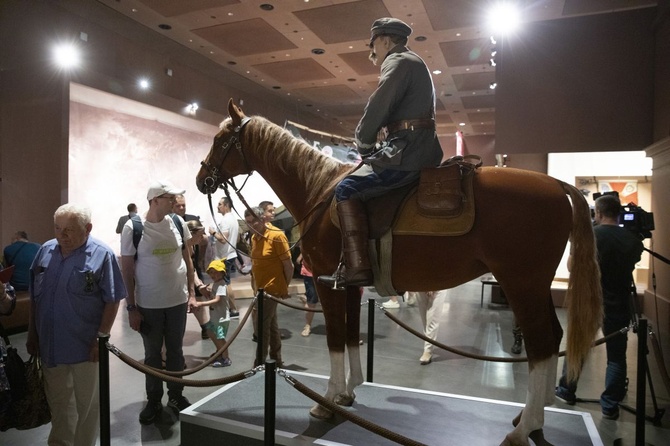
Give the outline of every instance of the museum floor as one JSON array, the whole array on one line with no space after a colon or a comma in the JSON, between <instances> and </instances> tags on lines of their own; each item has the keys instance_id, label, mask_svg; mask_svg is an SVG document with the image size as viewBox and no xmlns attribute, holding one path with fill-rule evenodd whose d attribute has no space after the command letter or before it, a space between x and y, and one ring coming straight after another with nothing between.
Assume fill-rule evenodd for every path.
<instances>
[{"instance_id":1,"label":"museum floor","mask_svg":"<svg viewBox=\"0 0 670 446\"><path fill-rule=\"evenodd\" d=\"M528 375L526 363L515 364L475 361L437 349L432 364L421 366L418 360L422 352L422 343L377 310L375 320L374 383L384 384L506 401L524 402ZM438 340L446 345L491 356L508 356L512 342L512 312L504 306L490 305L488 286L484 296L484 308L480 308L481 281L474 280L450 291L447 296ZM144 380L142 375L113 356L110 360L111 390L111 445L180 445L180 425L175 414L166 409L160 422L147 426L139 425L138 415L144 404ZM300 336L304 323L304 313L279 305L279 322L284 336L282 353L286 370L328 375L329 365L325 339L325 328L321 314L315 314L312 334L308 337ZM613 445L616 439L623 438L625 445L633 445L635 438L635 415L623 410L618 421L602 419L598 403L580 403L571 407L556 399L556 407L590 413L604 445ZM227 368L208 368L189 377L196 379L211 379L245 371L251 367L256 344L251 339L252 328L250 322L242 331L230 350L232 366ZM597 399L603 387L605 359L605 347L596 347L586 363L578 392L580 398ZM189 316L184 348L188 368L203 362L214 350L211 341L200 340L200 330L194 317ZM134 358L142 358L142 345L139 335L128 328L126 311L120 311L110 342ZM28 431L11 430L0 434L0 443L4 446L45 444L50 425ZM666 414L661 421L662 427L646 422L646 443L658 446L670 444L670 414ZM657 372L654 356L650 354L649 359L657 398L661 408L670 409L670 398ZM629 378L632 386L625 403L634 406L635 358L637 353L636 336L629 336ZM417 308L401 303L400 309L387 310L416 329L421 325ZM184 393L193 403L213 392L214 388L187 388ZM10 338L25 358L25 333ZM362 338L367 336L367 304L362 307ZM251 300L239 299L239 306L243 315ZM647 398L647 414L654 414L649 392ZM364 302L376 296L371 290L365 290ZM363 345L361 354L365 373L366 349ZM564 323L566 311L558 309L559 318ZM444 445L449 445L449 432L445 431ZM389 419L385 427L393 428L394 419ZM489 444L499 444L502 438L494 438ZM389 444L388 440L380 439L378 444ZM231 332L237 327L236 321L231 324ZM290 301L300 304L295 295Z\"/></svg>"}]
</instances>

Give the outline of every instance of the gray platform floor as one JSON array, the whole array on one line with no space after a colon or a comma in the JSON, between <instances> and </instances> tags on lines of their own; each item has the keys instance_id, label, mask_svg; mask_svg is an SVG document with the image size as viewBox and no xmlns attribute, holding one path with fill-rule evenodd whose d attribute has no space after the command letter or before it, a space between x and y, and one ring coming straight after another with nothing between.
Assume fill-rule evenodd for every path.
<instances>
[{"instance_id":1,"label":"gray platform floor","mask_svg":"<svg viewBox=\"0 0 670 446\"><path fill-rule=\"evenodd\" d=\"M520 412L520 404L367 383L357 389L357 400L348 411L364 419L415 441L428 445L458 445L485 446L499 443L511 429L511 420ZM264 414L264 372L229 386L209 398L195 404L181 414L182 432L189 431L189 436L182 439L182 446L198 446L206 439L229 445L262 445ZM390 445L395 443L338 416L331 421L319 421L304 415L314 403L294 388L282 378L278 377L276 393L276 442L283 445L331 444L352 445ZM590 413L551 408L545 412L544 438L555 446L602 446ZM328 377L289 371L291 376L314 391L325 393Z\"/></svg>"},{"instance_id":2,"label":"gray platform floor","mask_svg":"<svg viewBox=\"0 0 670 446\"><path fill-rule=\"evenodd\" d=\"M374 383L518 403L524 403L528 376L527 366L523 363L515 364L477 361L438 350L431 365L418 365L423 342L396 325L380 311L375 311ZM512 343L512 313L507 308L490 305L490 286L485 290L484 308L480 308L481 282L475 280L448 291L438 340L447 345L487 355L513 356L509 353ZM114 357L110 357L111 387L111 432L113 446L139 445L158 445L175 446L181 444L181 427L176 414L166 410L159 422L145 427L138 423L138 415L145 403L144 376ZM312 336L306 337L299 336L304 324L304 313L280 305L278 312L279 323L285 338L283 342L283 358L287 370L329 376L329 364L323 315L315 314ZM612 445L616 439L623 438L626 445L635 443L635 416L623 410L618 421L602 419L599 404L585 403L569 406L557 400L553 407L590 413L604 445ZM196 379L209 379L226 376L249 370L252 366L256 344L251 341L252 327L247 323L230 350L233 365L227 368L207 368L190 377ZM595 348L586 363L577 396L584 398L598 398L604 385L605 348ZM188 367L199 365L215 350L211 341L200 339L200 329L194 317L189 315L184 342L184 350ZM133 358L142 359L143 351L140 335L129 328L126 312L121 310L111 333L111 342ZM0 446L46 445L49 424L33 430L0 432ZM647 442L656 446L670 445L670 414L665 414L659 427L647 422L645 428ZM419 309L402 303L399 309L388 311L418 330L420 326ZM670 409L670 397L656 371L654 355L650 355L649 360L660 406ZM636 337L630 335L628 352L629 364L628 373L631 383L635 382ZM193 403L215 392L219 388L187 388L184 393ZM25 359L25 333L10 337ZM367 305L362 306L362 339L367 337ZM636 404L633 386L625 402L631 405ZM242 299L238 305L243 315L251 301ZM367 354L365 344L361 351L361 359L365 370ZM379 296L366 288L363 300ZM559 308L558 315L565 329L565 311ZM649 393L647 399L647 413L653 413ZM365 399L359 396L357 404L366 404ZM509 416L504 416L503 423L509 423ZM232 322L231 331L237 327L237 322ZM296 296L290 300L299 305Z\"/></svg>"}]
</instances>

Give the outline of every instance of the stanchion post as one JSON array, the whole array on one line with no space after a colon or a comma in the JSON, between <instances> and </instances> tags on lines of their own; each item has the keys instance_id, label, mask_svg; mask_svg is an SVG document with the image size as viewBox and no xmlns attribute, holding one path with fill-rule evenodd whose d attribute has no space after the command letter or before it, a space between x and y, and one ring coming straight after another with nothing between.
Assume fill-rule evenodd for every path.
<instances>
[{"instance_id":1,"label":"stanchion post","mask_svg":"<svg viewBox=\"0 0 670 446\"><path fill-rule=\"evenodd\" d=\"M367 357L367 382L373 382L374 342L374 332L375 310L375 299L371 298L368 301L368 334Z\"/></svg>"},{"instance_id":2,"label":"stanchion post","mask_svg":"<svg viewBox=\"0 0 670 446\"><path fill-rule=\"evenodd\" d=\"M644 318L640 318L638 322L638 329L637 333L638 339L637 366L636 412L636 437L635 446L645 446L645 425L646 403L646 359L647 349L648 321Z\"/></svg>"},{"instance_id":3,"label":"stanchion post","mask_svg":"<svg viewBox=\"0 0 670 446\"><path fill-rule=\"evenodd\" d=\"M265 404L264 437L264 446L275 446L275 431L276 409L276 360L270 359L265 362Z\"/></svg>"},{"instance_id":4,"label":"stanchion post","mask_svg":"<svg viewBox=\"0 0 670 446\"><path fill-rule=\"evenodd\" d=\"M110 418L110 395L109 352L107 348L107 343L109 339L109 334L98 334L99 362L99 394L100 416L100 446L111 446Z\"/></svg>"},{"instance_id":5,"label":"stanchion post","mask_svg":"<svg viewBox=\"0 0 670 446\"><path fill-rule=\"evenodd\" d=\"M257 322L256 326L257 336L257 342L256 359L255 363L260 366L263 362L265 357L265 353L263 350L263 338L264 334L263 330L264 300L264 288L259 288L257 294Z\"/></svg>"}]
</instances>

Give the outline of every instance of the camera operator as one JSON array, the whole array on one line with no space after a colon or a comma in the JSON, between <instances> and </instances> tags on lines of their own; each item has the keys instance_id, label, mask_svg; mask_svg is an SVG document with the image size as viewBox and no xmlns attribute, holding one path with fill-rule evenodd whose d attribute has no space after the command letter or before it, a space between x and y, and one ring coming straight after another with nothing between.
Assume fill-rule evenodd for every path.
<instances>
[{"instance_id":1,"label":"camera operator","mask_svg":"<svg viewBox=\"0 0 670 446\"><path fill-rule=\"evenodd\" d=\"M598 260L601 272L601 283L603 295L604 316L602 330L605 336L627 326L631 319L630 301L631 297L632 274L636 263L640 260L643 249L641 238L633 232L619 226L618 219L622 207L617 196L604 195L595 200L595 223L594 232L597 244ZM605 389L599 399L604 419L617 419L619 415L619 404L625 396L626 388L626 358L627 334L615 336L606 341L607 363L605 382ZM569 404L575 404L577 382L567 382L564 365L564 371L555 394Z\"/></svg>"}]
</instances>

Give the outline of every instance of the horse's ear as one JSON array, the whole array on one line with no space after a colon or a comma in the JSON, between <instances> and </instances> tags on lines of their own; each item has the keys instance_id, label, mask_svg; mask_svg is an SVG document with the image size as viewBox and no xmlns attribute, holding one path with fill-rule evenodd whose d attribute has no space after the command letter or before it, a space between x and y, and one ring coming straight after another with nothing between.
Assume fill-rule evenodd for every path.
<instances>
[{"instance_id":1,"label":"horse's ear","mask_svg":"<svg viewBox=\"0 0 670 446\"><path fill-rule=\"evenodd\" d=\"M241 125L242 120L245 115L244 114L241 108L240 108L233 103L232 97L229 101L228 107L229 115L232 119L234 126L238 126Z\"/></svg>"}]
</instances>

